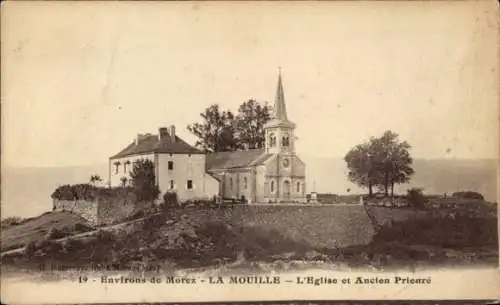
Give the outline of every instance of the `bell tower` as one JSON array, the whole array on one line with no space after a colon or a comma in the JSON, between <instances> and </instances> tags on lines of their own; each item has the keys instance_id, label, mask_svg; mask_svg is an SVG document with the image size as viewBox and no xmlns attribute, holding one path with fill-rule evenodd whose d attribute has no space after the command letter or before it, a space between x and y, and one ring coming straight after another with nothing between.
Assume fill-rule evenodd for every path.
<instances>
[{"instance_id":1,"label":"bell tower","mask_svg":"<svg viewBox=\"0 0 500 305\"><path fill-rule=\"evenodd\" d=\"M265 143L265 148L267 153L278 154L294 154L295 150L294 135L295 123L288 120L284 95L281 72L279 71L277 88L273 111L273 118L264 126L266 138Z\"/></svg>"}]
</instances>

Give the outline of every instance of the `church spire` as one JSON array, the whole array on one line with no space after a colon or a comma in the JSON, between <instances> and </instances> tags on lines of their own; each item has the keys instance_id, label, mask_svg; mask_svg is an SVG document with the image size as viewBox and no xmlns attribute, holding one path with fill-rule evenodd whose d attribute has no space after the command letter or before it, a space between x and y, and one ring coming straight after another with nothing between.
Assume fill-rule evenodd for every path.
<instances>
[{"instance_id":1,"label":"church spire","mask_svg":"<svg viewBox=\"0 0 500 305\"><path fill-rule=\"evenodd\" d=\"M283 85L282 86L281 68L279 68L279 71L277 88L274 107L275 117L276 120L280 120L287 121L287 116L285 103Z\"/></svg>"}]
</instances>

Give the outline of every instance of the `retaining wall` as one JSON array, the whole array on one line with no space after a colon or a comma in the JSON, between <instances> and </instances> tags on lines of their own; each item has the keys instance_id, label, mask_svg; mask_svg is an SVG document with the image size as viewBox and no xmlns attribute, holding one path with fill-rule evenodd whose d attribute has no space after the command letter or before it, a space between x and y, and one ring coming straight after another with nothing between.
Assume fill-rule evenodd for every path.
<instances>
[{"instance_id":1,"label":"retaining wall","mask_svg":"<svg viewBox=\"0 0 500 305\"><path fill-rule=\"evenodd\" d=\"M88 221L90 225L94 226L98 225L98 204L97 202L82 200L72 200L74 201L66 200L54 200L53 205L54 211L70 212L80 216Z\"/></svg>"},{"instance_id":2,"label":"retaining wall","mask_svg":"<svg viewBox=\"0 0 500 305\"><path fill-rule=\"evenodd\" d=\"M150 204L142 202L136 202L133 198L125 197L120 198L111 198L92 200L94 201L78 200L71 201L65 200L54 200L54 211L62 211L71 212L87 220L91 226L107 225L117 223L128 217L132 216L142 210L148 208Z\"/></svg>"},{"instance_id":3,"label":"retaining wall","mask_svg":"<svg viewBox=\"0 0 500 305\"><path fill-rule=\"evenodd\" d=\"M375 233L373 226L363 206L355 205L351 206L347 205L343 206L328 205L322 206L248 205L243 205L230 208L213 209L187 208L178 211L196 222L201 222L213 220L223 221L231 225L260 227L265 230L273 230L293 240L306 243L312 246L330 248L369 243Z\"/></svg>"}]
</instances>

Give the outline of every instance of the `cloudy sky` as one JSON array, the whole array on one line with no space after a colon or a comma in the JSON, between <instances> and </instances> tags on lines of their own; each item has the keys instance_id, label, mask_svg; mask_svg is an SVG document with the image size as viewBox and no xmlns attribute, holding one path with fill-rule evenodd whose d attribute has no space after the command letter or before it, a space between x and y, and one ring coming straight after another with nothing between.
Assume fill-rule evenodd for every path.
<instances>
[{"instance_id":1,"label":"cloudy sky","mask_svg":"<svg viewBox=\"0 0 500 305\"><path fill-rule=\"evenodd\" d=\"M496 6L494 2L384 2L331 3L327 5L274 3L214 4L140 2L114 3L90 2L73 3L27 2L4 4L2 14L2 160L6 166L68 166L101 163L131 141L138 133L157 132L158 127L176 124L178 134L193 144L195 140L184 127L199 118L199 113L212 102L234 111L246 99L273 102L277 78L277 67L281 65L289 117L297 123L297 149L301 155L317 157L342 157L354 145L389 128L413 145L413 156L420 158L495 158L498 154L498 76Z\"/></svg>"}]
</instances>

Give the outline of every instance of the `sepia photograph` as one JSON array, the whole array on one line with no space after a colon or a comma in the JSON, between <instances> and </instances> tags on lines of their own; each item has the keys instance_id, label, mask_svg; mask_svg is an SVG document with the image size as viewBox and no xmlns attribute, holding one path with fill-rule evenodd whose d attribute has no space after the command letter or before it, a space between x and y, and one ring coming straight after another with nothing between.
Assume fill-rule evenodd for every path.
<instances>
[{"instance_id":1,"label":"sepia photograph","mask_svg":"<svg viewBox=\"0 0 500 305\"><path fill-rule=\"evenodd\" d=\"M498 186L499 123L498 8L497 1L193 2L7 1L2 4L1 98L2 102L1 217L1 299L16 303L122 302L127 301L253 301L402 298L499 299ZM38 291L37 296L20 294L25 289Z\"/></svg>"}]
</instances>

